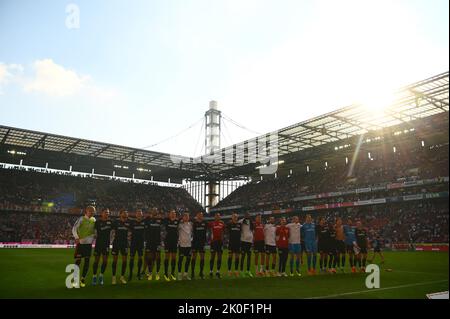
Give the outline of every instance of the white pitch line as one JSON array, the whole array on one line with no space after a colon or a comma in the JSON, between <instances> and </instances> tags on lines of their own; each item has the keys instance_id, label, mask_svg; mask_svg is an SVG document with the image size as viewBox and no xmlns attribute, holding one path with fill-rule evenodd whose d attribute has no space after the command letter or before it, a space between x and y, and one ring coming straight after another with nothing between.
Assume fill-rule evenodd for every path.
<instances>
[{"instance_id":1,"label":"white pitch line","mask_svg":"<svg viewBox=\"0 0 450 319\"><path fill-rule=\"evenodd\" d=\"M359 294L366 293L381 291L386 290L390 290L404 288L412 287L417 286L433 284L438 283L448 282L448 279L445 280L433 281L417 283L404 285L394 286L382 288L374 289L370 289L358 291L350 292L323 296L306 298L309 299L321 299L337 297L349 295Z\"/></svg>"}]
</instances>

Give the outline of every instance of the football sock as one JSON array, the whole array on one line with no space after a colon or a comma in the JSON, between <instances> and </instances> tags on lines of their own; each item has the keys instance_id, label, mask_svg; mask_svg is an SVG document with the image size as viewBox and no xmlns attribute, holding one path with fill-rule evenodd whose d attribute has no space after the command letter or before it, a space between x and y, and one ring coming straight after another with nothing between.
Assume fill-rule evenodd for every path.
<instances>
[{"instance_id":1,"label":"football sock","mask_svg":"<svg viewBox=\"0 0 450 319\"><path fill-rule=\"evenodd\" d=\"M117 261L113 261L112 266L112 275L114 276L116 275Z\"/></svg>"},{"instance_id":2,"label":"football sock","mask_svg":"<svg viewBox=\"0 0 450 319\"><path fill-rule=\"evenodd\" d=\"M228 271L231 271L232 261L232 259L231 254L228 258L227 262L228 264Z\"/></svg>"},{"instance_id":3,"label":"football sock","mask_svg":"<svg viewBox=\"0 0 450 319\"><path fill-rule=\"evenodd\" d=\"M99 265L98 261L94 261L93 266L93 275L96 275L97 273L98 267L98 263Z\"/></svg>"},{"instance_id":4,"label":"football sock","mask_svg":"<svg viewBox=\"0 0 450 319\"><path fill-rule=\"evenodd\" d=\"M166 276L168 276L168 273L169 261L170 260L166 259L164 261L164 271Z\"/></svg>"},{"instance_id":5,"label":"football sock","mask_svg":"<svg viewBox=\"0 0 450 319\"><path fill-rule=\"evenodd\" d=\"M222 256L220 256L219 258L218 256L217 263L217 271L220 271L222 262Z\"/></svg>"},{"instance_id":6,"label":"football sock","mask_svg":"<svg viewBox=\"0 0 450 319\"><path fill-rule=\"evenodd\" d=\"M138 274L140 275L141 273L143 261L142 258L139 258L138 261Z\"/></svg>"},{"instance_id":7,"label":"football sock","mask_svg":"<svg viewBox=\"0 0 450 319\"><path fill-rule=\"evenodd\" d=\"M200 274L203 274L204 266L205 262L203 258L201 258L200 261Z\"/></svg>"},{"instance_id":8,"label":"football sock","mask_svg":"<svg viewBox=\"0 0 450 319\"><path fill-rule=\"evenodd\" d=\"M100 269L101 273L101 274L105 274L104 273L106 269L107 265L106 261L104 262L103 262L101 266L101 271Z\"/></svg>"},{"instance_id":9,"label":"football sock","mask_svg":"<svg viewBox=\"0 0 450 319\"><path fill-rule=\"evenodd\" d=\"M174 275L175 273L176 264L176 260L174 259L172 259L171 262L171 274Z\"/></svg>"},{"instance_id":10,"label":"football sock","mask_svg":"<svg viewBox=\"0 0 450 319\"><path fill-rule=\"evenodd\" d=\"M178 273L181 273L183 258L183 257L181 254L178 258Z\"/></svg>"},{"instance_id":11,"label":"football sock","mask_svg":"<svg viewBox=\"0 0 450 319\"><path fill-rule=\"evenodd\" d=\"M196 259L198 258L194 257L196 258L192 258L191 261L191 274L194 274L195 272Z\"/></svg>"},{"instance_id":12,"label":"football sock","mask_svg":"<svg viewBox=\"0 0 450 319\"><path fill-rule=\"evenodd\" d=\"M89 263L90 259L88 256L86 259L85 257L82 273L82 277L85 278L88 272L89 267Z\"/></svg>"},{"instance_id":13,"label":"football sock","mask_svg":"<svg viewBox=\"0 0 450 319\"><path fill-rule=\"evenodd\" d=\"M127 264L126 260L123 260L122 263L121 275L124 276L126 272Z\"/></svg>"},{"instance_id":14,"label":"football sock","mask_svg":"<svg viewBox=\"0 0 450 319\"><path fill-rule=\"evenodd\" d=\"M187 256L186 259L185 266L184 268L186 274L188 272L190 263L191 257Z\"/></svg>"},{"instance_id":15,"label":"football sock","mask_svg":"<svg viewBox=\"0 0 450 319\"><path fill-rule=\"evenodd\" d=\"M130 258L129 264L130 274L130 278L132 277L134 266L134 258Z\"/></svg>"}]
</instances>

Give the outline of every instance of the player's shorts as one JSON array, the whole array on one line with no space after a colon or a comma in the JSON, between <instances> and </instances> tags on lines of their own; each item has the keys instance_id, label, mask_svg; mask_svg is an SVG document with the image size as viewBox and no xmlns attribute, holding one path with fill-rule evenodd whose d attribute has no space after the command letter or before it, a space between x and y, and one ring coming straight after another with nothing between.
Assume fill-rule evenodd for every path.
<instances>
[{"instance_id":1,"label":"player's shorts","mask_svg":"<svg viewBox=\"0 0 450 319\"><path fill-rule=\"evenodd\" d=\"M315 241L305 241L305 249L307 253L317 253L317 242Z\"/></svg>"},{"instance_id":2,"label":"player's shorts","mask_svg":"<svg viewBox=\"0 0 450 319\"><path fill-rule=\"evenodd\" d=\"M147 242L146 244L145 251L151 253L161 252L160 251L160 244L156 242Z\"/></svg>"},{"instance_id":3,"label":"player's shorts","mask_svg":"<svg viewBox=\"0 0 450 319\"><path fill-rule=\"evenodd\" d=\"M81 258L90 257L92 252L92 244L80 244L76 245L74 256L76 258Z\"/></svg>"},{"instance_id":4,"label":"player's shorts","mask_svg":"<svg viewBox=\"0 0 450 319\"><path fill-rule=\"evenodd\" d=\"M177 240L166 240L164 246L165 252L170 253L176 253L178 249L178 245Z\"/></svg>"},{"instance_id":5,"label":"player's shorts","mask_svg":"<svg viewBox=\"0 0 450 319\"><path fill-rule=\"evenodd\" d=\"M353 244L346 244L346 252L349 254L353 254L354 252L354 248Z\"/></svg>"},{"instance_id":6,"label":"player's shorts","mask_svg":"<svg viewBox=\"0 0 450 319\"><path fill-rule=\"evenodd\" d=\"M336 243L336 249L337 253L341 254L345 254L346 250L345 242L341 240L337 240Z\"/></svg>"},{"instance_id":7,"label":"player's shorts","mask_svg":"<svg viewBox=\"0 0 450 319\"><path fill-rule=\"evenodd\" d=\"M139 257L143 257L144 245L143 243L134 244L133 242L130 247L130 256L135 256L136 254L137 253Z\"/></svg>"},{"instance_id":8,"label":"player's shorts","mask_svg":"<svg viewBox=\"0 0 450 319\"><path fill-rule=\"evenodd\" d=\"M252 243L248 242L241 241L241 251L245 253L247 253L251 251Z\"/></svg>"},{"instance_id":9,"label":"player's shorts","mask_svg":"<svg viewBox=\"0 0 450 319\"><path fill-rule=\"evenodd\" d=\"M241 251L241 242L239 241L231 241L228 243L228 247L229 253L240 253Z\"/></svg>"},{"instance_id":10,"label":"player's shorts","mask_svg":"<svg viewBox=\"0 0 450 319\"><path fill-rule=\"evenodd\" d=\"M221 253L223 248L223 244L222 241L216 240L211 242L210 247L211 252L214 252Z\"/></svg>"},{"instance_id":11,"label":"player's shorts","mask_svg":"<svg viewBox=\"0 0 450 319\"><path fill-rule=\"evenodd\" d=\"M328 251L327 249L328 254L336 254L337 252L337 242L336 240L332 240L329 244L328 247Z\"/></svg>"},{"instance_id":12,"label":"player's shorts","mask_svg":"<svg viewBox=\"0 0 450 319\"><path fill-rule=\"evenodd\" d=\"M301 250L301 244L299 243L288 244L288 249L290 253L299 254Z\"/></svg>"},{"instance_id":13,"label":"player's shorts","mask_svg":"<svg viewBox=\"0 0 450 319\"><path fill-rule=\"evenodd\" d=\"M363 245L365 246L359 246L360 248L360 253L363 254L367 254L368 251L367 246Z\"/></svg>"},{"instance_id":14,"label":"player's shorts","mask_svg":"<svg viewBox=\"0 0 450 319\"><path fill-rule=\"evenodd\" d=\"M276 246L269 245L265 245L266 253L269 254L275 254L277 253L277 249Z\"/></svg>"},{"instance_id":15,"label":"player's shorts","mask_svg":"<svg viewBox=\"0 0 450 319\"><path fill-rule=\"evenodd\" d=\"M328 253L329 251L329 243L327 241L323 240L318 240L318 251L321 253Z\"/></svg>"},{"instance_id":16,"label":"player's shorts","mask_svg":"<svg viewBox=\"0 0 450 319\"><path fill-rule=\"evenodd\" d=\"M192 244L192 252L204 253L205 251L205 244L206 243L202 242L193 241Z\"/></svg>"},{"instance_id":17,"label":"player's shorts","mask_svg":"<svg viewBox=\"0 0 450 319\"><path fill-rule=\"evenodd\" d=\"M254 244L254 252L259 253L264 253L265 251L265 245L264 241L260 240L262 241L255 241Z\"/></svg>"},{"instance_id":18,"label":"player's shorts","mask_svg":"<svg viewBox=\"0 0 450 319\"><path fill-rule=\"evenodd\" d=\"M109 255L109 244L96 244L94 250L94 256L100 256Z\"/></svg>"},{"instance_id":19,"label":"player's shorts","mask_svg":"<svg viewBox=\"0 0 450 319\"><path fill-rule=\"evenodd\" d=\"M381 247L379 246L375 247L374 248L374 253L380 253L381 251Z\"/></svg>"},{"instance_id":20,"label":"player's shorts","mask_svg":"<svg viewBox=\"0 0 450 319\"><path fill-rule=\"evenodd\" d=\"M179 254L180 256L189 257L191 256L191 247L179 247Z\"/></svg>"},{"instance_id":21,"label":"player's shorts","mask_svg":"<svg viewBox=\"0 0 450 319\"><path fill-rule=\"evenodd\" d=\"M128 254L128 248L126 244L113 243L113 245L111 253L114 257L114 255L119 255L119 253L123 256L127 256Z\"/></svg>"}]
</instances>

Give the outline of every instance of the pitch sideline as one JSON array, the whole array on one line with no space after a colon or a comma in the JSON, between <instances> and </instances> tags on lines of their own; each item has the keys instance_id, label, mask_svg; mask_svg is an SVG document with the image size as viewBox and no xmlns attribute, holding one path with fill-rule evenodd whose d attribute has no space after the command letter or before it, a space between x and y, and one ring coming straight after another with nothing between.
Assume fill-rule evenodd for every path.
<instances>
[{"instance_id":1,"label":"pitch sideline","mask_svg":"<svg viewBox=\"0 0 450 319\"><path fill-rule=\"evenodd\" d=\"M331 295L321 296L306 298L307 299L323 299L337 297L349 295L360 294L364 293L381 291L386 290L390 290L404 288L412 287L417 286L433 284L439 283L448 282L448 279L445 279L445 280L422 282L411 284L395 286L388 287L375 289L370 289L351 292L336 294Z\"/></svg>"}]
</instances>

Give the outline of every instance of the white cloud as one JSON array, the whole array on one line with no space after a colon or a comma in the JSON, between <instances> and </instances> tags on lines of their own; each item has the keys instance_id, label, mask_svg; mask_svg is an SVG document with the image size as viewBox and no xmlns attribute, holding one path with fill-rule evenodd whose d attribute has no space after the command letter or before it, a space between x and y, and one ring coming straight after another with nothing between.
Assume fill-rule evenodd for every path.
<instances>
[{"instance_id":1,"label":"white cloud","mask_svg":"<svg viewBox=\"0 0 450 319\"><path fill-rule=\"evenodd\" d=\"M34 77L30 80L26 81L24 85L24 90L27 92L31 92L42 93L46 95L59 97L66 96L70 96L79 93L89 80L90 76L80 75L74 71L57 64L50 59L45 59L43 60L38 60L33 63L33 66L35 73Z\"/></svg>"},{"instance_id":2,"label":"white cloud","mask_svg":"<svg viewBox=\"0 0 450 319\"><path fill-rule=\"evenodd\" d=\"M6 83L8 76L9 78L9 73L5 64L1 63L0 64L0 85Z\"/></svg>"},{"instance_id":3,"label":"white cloud","mask_svg":"<svg viewBox=\"0 0 450 319\"><path fill-rule=\"evenodd\" d=\"M23 72L23 68L21 65L17 64L8 64L0 62L0 95L4 94L3 93L3 87L10 83L14 78L17 74Z\"/></svg>"},{"instance_id":4,"label":"white cloud","mask_svg":"<svg viewBox=\"0 0 450 319\"><path fill-rule=\"evenodd\" d=\"M4 94L3 93L3 87L5 86L17 78L23 72L23 68L21 65L17 64L7 64L0 62L0 95Z\"/></svg>"},{"instance_id":5,"label":"white cloud","mask_svg":"<svg viewBox=\"0 0 450 319\"><path fill-rule=\"evenodd\" d=\"M56 98L62 98L75 97L81 99L85 99L91 102L95 102L100 104L117 99L118 93L116 89L99 85L94 81L90 75L80 73L56 63L51 59L44 59L34 61L31 68L25 72L23 66L19 64L10 64L0 63L0 94L2 94L2 89L6 84L13 83L18 84L26 94L36 94L47 97Z\"/></svg>"}]
</instances>

